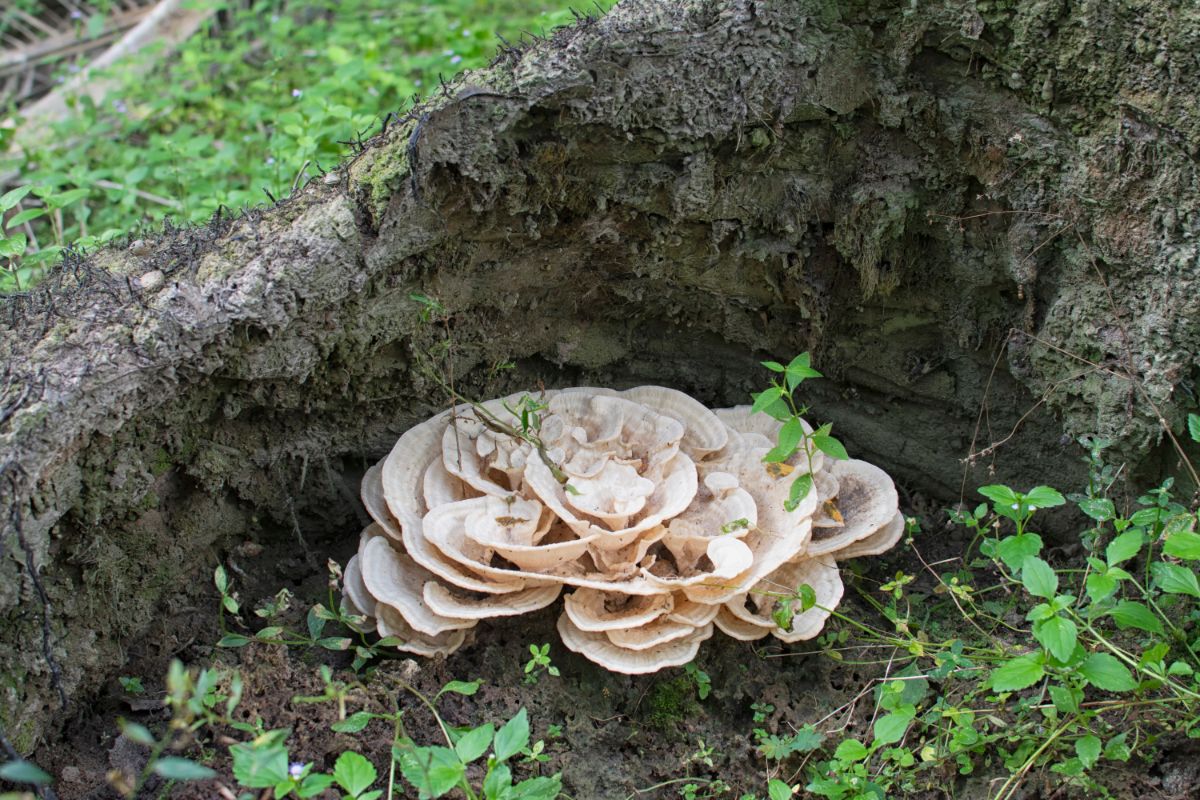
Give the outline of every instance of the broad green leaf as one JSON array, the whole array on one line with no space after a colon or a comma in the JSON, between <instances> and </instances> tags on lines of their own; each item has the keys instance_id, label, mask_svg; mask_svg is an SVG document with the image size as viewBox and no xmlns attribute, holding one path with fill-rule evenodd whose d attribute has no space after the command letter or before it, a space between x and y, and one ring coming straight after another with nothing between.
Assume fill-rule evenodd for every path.
<instances>
[{"instance_id":1,"label":"broad green leaf","mask_svg":"<svg viewBox=\"0 0 1200 800\"><path fill-rule=\"evenodd\" d=\"M1018 498L1015 492L1007 486L1001 485L989 485L978 488L978 492L992 501L998 507L1004 507L1009 508L1018 503Z\"/></svg>"},{"instance_id":2,"label":"broad green leaf","mask_svg":"<svg viewBox=\"0 0 1200 800\"><path fill-rule=\"evenodd\" d=\"M790 786L783 781L773 777L768 784L768 792L769 800L791 800L792 796L792 791Z\"/></svg>"},{"instance_id":3,"label":"broad green leaf","mask_svg":"<svg viewBox=\"0 0 1200 800\"><path fill-rule=\"evenodd\" d=\"M992 671L989 681L991 686L994 690L1004 692L1024 689L1038 682L1045 674L1044 664L1033 653L1011 659Z\"/></svg>"},{"instance_id":4,"label":"broad green leaf","mask_svg":"<svg viewBox=\"0 0 1200 800\"><path fill-rule=\"evenodd\" d=\"M1130 691L1136 688L1137 684L1128 668L1113 656L1107 653L1092 653L1079 667L1080 674L1092 685L1105 691L1118 692Z\"/></svg>"},{"instance_id":5,"label":"broad green leaf","mask_svg":"<svg viewBox=\"0 0 1200 800\"><path fill-rule=\"evenodd\" d=\"M311 798L320 794L333 785L334 781L332 775L319 774L311 774L305 777L296 791L297 796L301 798Z\"/></svg>"},{"instance_id":6,"label":"broad green leaf","mask_svg":"<svg viewBox=\"0 0 1200 800\"><path fill-rule=\"evenodd\" d=\"M376 779L377 773L373 764L359 753L352 751L344 751L337 760L332 774L335 781L351 795L356 797L369 788Z\"/></svg>"},{"instance_id":7,"label":"broad green leaf","mask_svg":"<svg viewBox=\"0 0 1200 800\"><path fill-rule=\"evenodd\" d=\"M833 458L839 460L848 460L849 456L844 446L840 441L833 437L828 435L819 435L813 437L813 442L819 450Z\"/></svg>"},{"instance_id":8,"label":"broad green leaf","mask_svg":"<svg viewBox=\"0 0 1200 800\"><path fill-rule=\"evenodd\" d=\"M506 800L510 795L512 784L511 769L505 764L499 763L489 770L484 780L482 788L485 800Z\"/></svg>"},{"instance_id":9,"label":"broad green leaf","mask_svg":"<svg viewBox=\"0 0 1200 800\"><path fill-rule=\"evenodd\" d=\"M1162 591L1172 594L1184 594L1200 598L1200 584L1195 573L1191 570L1181 565L1158 561L1151 564L1151 570L1155 583Z\"/></svg>"},{"instance_id":10,"label":"broad green leaf","mask_svg":"<svg viewBox=\"0 0 1200 800\"><path fill-rule=\"evenodd\" d=\"M1169 535L1164 544L1163 551L1165 555L1186 560L1200 560L1200 534L1189 531L1180 531Z\"/></svg>"},{"instance_id":11,"label":"broad green leaf","mask_svg":"<svg viewBox=\"0 0 1200 800\"><path fill-rule=\"evenodd\" d=\"M763 411L777 401L781 399L782 395L782 388L778 386L773 386L753 396L754 400L752 407L752 412L757 413Z\"/></svg>"},{"instance_id":12,"label":"broad green leaf","mask_svg":"<svg viewBox=\"0 0 1200 800\"><path fill-rule=\"evenodd\" d=\"M1094 735L1089 734L1076 740L1075 745L1076 754L1085 769L1090 769L1098 760L1101 754L1102 747L1100 739Z\"/></svg>"},{"instance_id":13,"label":"broad green leaf","mask_svg":"<svg viewBox=\"0 0 1200 800\"><path fill-rule=\"evenodd\" d=\"M401 771L404 777L417 789L422 800L441 797L456 787L464 776L465 767L455 752L445 747L417 747L402 752L400 760Z\"/></svg>"},{"instance_id":14,"label":"broad green leaf","mask_svg":"<svg viewBox=\"0 0 1200 800\"><path fill-rule=\"evenodd\" d=\"M1045 486L1037 486L1030 490L1025 496L1025 502L1032 510L1056 507L1065 504L1066 500L1061 493L1051 487Z\"/></svg>"},{"instance_id":15,"label":"broad green leaf","mask_svg":"<svg viewBox=\"0 0 1200 800\"><path fill-rule=\"evenodd\" d=\"M5 212L15 207L34 188L33 184L27 184L11 190L0 196L0 212ZM15 763L23 763L21 762L12 762Z\"/></svg>"},{"instance_id":16,"label":"broad green leaf","mask_svg":"<svg viewBox=\"0 0 1200 800\"><path fill-rule=\"evenodd\" d=\"M455 750L464 763L469 763L477 759L485 753L492 742L495 731L494 726L490 723L486 723L471 730L461 735L455 743Z\"/></svg>"},{"instance_id":17,"label":"broad green leaf","mask_svg":"<svg viewBox=\"0 0 1200 800\"><path fill-rule=\"evenodd\" d=\"M256 747L252 744L236 744L229 747L233 762L232 770L235 778L245 788L265 788L272 787L289 779L288 768L288 752L281 744L275 744Z\"/></svg>"},{"instance_id":18,"label":"broad green leaf","mask_svg":"<svg viewBox=\"0 0 1200 800\"><path fill-rule=\"evenodd\" d=\"M476 694L483 682L482 679L468 682L455 680L447 683L442 688L435 696L436 699L447 693L454 693L467 696L472 696Z\"/></svg>"},{"instance_id":19,"label":"broad green leaf","mask_svg":"<svg viewBox=\"0 0 1200 800\"><path fill-rule=\"evenodd\" d=\"M542 776L523 780L513 788L513 800L555 800L561 792L562 787L560 777L556 775L551 777Z\"/></svg>"},{"instance_id":20,"label":"broad green leaf","mask_svg":"<svg viewBox=\"0 0 1200 800\"><path fill-rule=\"evenodd\" d=\"M1126 743L1127 734L1123 733L1110 739L1104 747L1103 755L1106 759L1122 761L1123 762L1128 761L1132 754L1131 750Z\"/></svg>"},{"instance_id":21,"label":"broad green leaf","mask_svg":"<svg viewBox=\"0 0 1200 800\"><path fill-rule=\"evenodd\" d=\"M785 509L790 512L795 510L799 505L807 496L811 490L813 485L813 477L811 473L805 473L794 480L789 491L789 496L785 504Z\"/></svg>"},{"instance_id":22,"label":"broad green leaf","mask_svg":"<svg viewBox=\"0 0 1200 800\"><path fill-rule=\"evenodd\" d=\"M1036 639L1057 659L1064 662L1069 660L1076 646L1078 634L1077 628L1073 621L1061 616L1055 616L1034 625L1033 631Z\"/></svg>"},{"instance_id":23,"label":"broad green leaf","mask_svg":"<svg viewBox=\"0 0 1200 800\"><path fill-rule=\"evenodd\" d=\"M861 760L867 757L870 752L864 744L855 739L845 739L838 746L835 751L835 758L840 761L845 762L852 762Z\"/></svg>"},{"instance_id":24,"label":"broad green leaf","mask_svg":"<svg viewBox=\"0 0 1200 800\"><path fill-rule=\"evenodd\" d=\"M1056 593L1058 585L1058 579L1057 575L1048 563L1036 556L1029 556L1023 561L1021 571L1022 583L1031 595L1048 599L1052 599Z\"/></svg>"},{"instance_id":25,"label":"broad green leaf","mask_svg":"<svg viewBox=\"0 0 1200 800\"><path fill-rule=\"evenodd\" d=\"M1088 575L1085 584L1086 591L1092 602L1097 602L1111 595L1116 589L1118 585L1117 579L1106 572L1103 573L1097 572Z\"/></svg>"},{"instance_id":26,"label":"broad green leaf","mask_svg":"<svg viewBox=\"0 0 1200 800\"><path fill-rule=\"evenodd\" d=\"M767 361L765 362L761 362L761 365L773 372L782 373L785 371L785 367L780 363L773 361Z\"/></svg>"},{"instance_id":27,"label":"broad green leaf","mask_svg":"<svg viewBox=\"0 0 1200 800\"><path fill-rule=\"evenodd\" d=\"M902 739L912 719L912 715L897 713L892 713L877 718L873 729L875 744L880 745L894 744Z\"/></svg>"},{"instance_id":28,"label":"broad green leaf","mask_svg":"<svg viewBox=\"0 0 1200 800\"><path fill-rule=\"evenodd\" d=\"M1193 441L1200 442L1200 415L1193 413L1188 413L1187 424L1189 434Z\"/></svg>"},{"instance_id":29,"label":"broad green leaf","mask_svg":"<svg viewBox=\"0 0 1200 800\"><path fill-rule=\"evenodd\" d=\"M1079 507L1086 515L1094 520L1102 522L1112 519L1115 515L1115 508L1113 502L1107 498L1087 498L1079 502Z\"/></svg>"},{"instance_id":30,"label":"broad green leaf","mask_svg":"<svg viewBox=\"0 0 1200 800\"><path fill-rule=\"evenodd\" d=\"M24 233L17 232L4 237L0 236L0 258L17 258L24 254L27 247L27 239Z\"/></svg>"},{"instance_id":31,"label":"broad green leaf","mask_svg":"<svg viewBox=\"0 0 1200 800\"><path fill-rule=\"evenodd\" d=\"M1107 547L1105 552L1107 563L1111 566L1115 566L1137 555L1145 541L1142 532L1138 530L1130 530L1114 538Z\"/></svg>"},{"instance_id":32,"label":"broad green leaf","mask_svg":"<svg viewBox=\"0 0 1200 800\"><path fill-rule=\"evenodd\" d=\"M18 783L40 785L47 784L52 781L52 777L46 772L31 762L23 760L13 760L0 766L0 779Z\"/></svg>"},{"instance_id":33,"label":"broad green leaf","mask_svg":"<svg viewBox=\"0 0 1200 800\"><path fill-rule=\"evenodd\" d=\"M1061 713L1078 713L1081 695L1069 688L1058 684L1053 684L1048 687L1048 690L1055 708Z\"/></svg>"},{"instance_id":34,"label":"broad green leaf","mask_svg":"<svg viewBox=\"0 0 1200 800\"><path fill-rule=\"evenodd\" d=\"M1001 561L1012 571L1020 569L1026 558L1036 555L1042 550L1043 544L1041 537L1033 532L1019 535L1008 536L998 542L996 549Z\"/></svg>"},{"instance_id":35,"label":"broad green leaf","mask_svg":"<svg viewBox=\"0 0 1200 800\"><path fill-rule=\"evenodd\" d=\"M807 368L811 366L811 354L808 352L803 352L793 357L785 369L796 369Z\"/></svg>"},{"instance_id":36,"label":"broad green leaf","mask_svg":"<svg viewBox=\"0 0 1200 800\"><path fill-rule=\"evenodd\" d=\"M527 746L530 735L530 730L526 711L523 707L515 716L495 733L493 750L497 761L505 761Z\"/></svg>"},{"instance_id":37,"label":"broad green leaf","mask_svg":"<svg viewBox=\"0 0 1200 800\"><path fill-rule=\"evenodd\" d=\"M153 771L162 777L177 781L187 781L202 780L214 777L218 774L214 770L184 758L170 756L161 758L154 763Z\"/></svg>"},{"instance_id":38,"label":"broad green leaf","mask_svg":"<svg viewBox=\"0 0 1200 800\"><path fill-rule=\"evenodd\" d=\"M359 711L351 715L345 719L335 723L331 727L332 731L343 733L356 733L364 729L374 716L368 711Z\"/></svg>"},{"instance_id":39,"label":"broad green leaf","mask_svg":"<svg viewBox=\"0 0 1200 800\"><path fill-rule=\"evenodd\" d=\"M1124 599L1108 612L1122 630L1134 628L1161 635L1166 633L1161 622L1144 604Z\"/></svg>"}]
</instances>

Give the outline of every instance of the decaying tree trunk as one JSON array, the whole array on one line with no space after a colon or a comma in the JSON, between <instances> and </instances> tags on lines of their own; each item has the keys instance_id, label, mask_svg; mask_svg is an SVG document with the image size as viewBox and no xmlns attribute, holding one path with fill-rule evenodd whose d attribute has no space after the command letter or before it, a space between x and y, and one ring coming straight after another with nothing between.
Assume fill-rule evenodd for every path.
<instances>
[{"instance_id":1,"label":"decaying tree trunk","mask_svg":"<svg viewBox=\"0 0 1200 800\"><path fill-rule=\"evenodd\" d=\"M854 452L889 469L906 486L943 501L990 479L1078 486L1082 467L1071 437L1092 432L1113 439L1112 458L1145 475L1169 466L1162 425L1178 430L1193 397L1200 329L1195 261L1200 17L1184 3L989 3L979 0L850 4L801 0L627 0L608 15L501 54L490 69L466 75L367 143L349 162L275 207L69 261L40 291L6 300L0 472L5 515L0 576L0 723L16 749L26 751L123 660L123 643L186 599L231 541L342 529L356 536L356 478L409 425L445 401L414 360L443 335L419 319L411 292L435 297L449 310L458 390L481 398L545 385L668 383L719 406L741 402L767 378L756 362L809 350L829 379L812 383L813 417L831 421Z\"/></svg>"}]
</instances>

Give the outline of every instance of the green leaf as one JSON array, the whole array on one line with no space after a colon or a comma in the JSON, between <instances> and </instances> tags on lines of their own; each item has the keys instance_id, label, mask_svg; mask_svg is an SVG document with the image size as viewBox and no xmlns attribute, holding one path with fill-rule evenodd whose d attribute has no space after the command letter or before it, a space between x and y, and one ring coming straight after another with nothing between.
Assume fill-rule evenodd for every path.
<instances>
[{"instance_id":1,"label":"green leaf","mask_svg":"<svg viewBox=\"0 0 1200 800\"><path fill-rule=\"evenodd\" d=\"M324 649L334 651L344 651L349 650L353 643L353 639L346 637L329 637L318 640L317 644Z\"/></svg>"},{"instance_id":2,"label":"green leaf","mask_svg":"<svg viewBox=\"0 0 1200 800\"><path fill-rule=\"evenodd\" d=\"M761 365L773 372L782 373L785 371L785 367L779 363L774 361L768 361L760 363L763 364Z\"/></svg>"},{"instance_id":3,"label":"green leaf","mask_svg":"<svg viewBox=\"0 0 1200 800\"><path fill-rule=\"evenodd\" d=\"M506 764L500 763L490 769L487 773L482 786L485 800L508 800L512 784L511 770Z\"/></svg>"},{"instance_id":4,"label":"green leaf","mask_svg":"<svg viewBox=\"0 0 1200 800\"><path fill-rule=\"evenodd\" d=\"M768 463L776 463L785 461L794 454L800 441L804 434L803 424L799 418L793 416L788 419L781 428L779 433L778 442L768 453L763 456L762 461Z\"/></svg>"},{"instance_id":5,"label":"green leaf","mask_svg":"<svg viewBox=\"0 0 1200 800\"><path fill-rule=\"evenodd\" d=\"M1111 566L1115 566L1137 555L1145 541L1142 532L1138 530L1130 530L1114 538L1107 547L1105 552L1107 563Z\"/></svg>"},{"instance_id":6,"label":"green leaf","mask_svg":"<svg viewBox=\"0 0 1200 800\"><path fill-rule=\"evenodd\" d=\"M870 752L864 744L855 739L845 739L840 743L835 751L835 758L840 761L845 762L855 762L866 758Z\"/></svg>"},{"instance_id":7,"label":"green leaf","mask_svg":"<svg viewBox=\"0 0 1200 800\"><path fill-rule=\"evenodd\" d=\"M792 796L791 787L783 781L772 777L768 784L768 790L769 800L791 800Z\"/></svg>"},{"instance_id":8,"label":"green leaf","mask_svg":"<svg viewBox=\"0 0 1200 800\"><path fill-rule=\"evenodd\" d=\"M1200 534L1189 531L1180 531L1169 535L1164 544L1163 551L1165 555L1186 560L1200 560Z\"/></svg>"},{"instance_id":9,"label":"green leaf","mask_svg":"<svg viewBox=\"0 0 1200 800\"><path fill-rule=\"evenodd\" d=\"M455 788L461 781L465 773L465 766L454 751L444 747L417 747L403 752L400 761L402 774L413 786L417 788L421 799L440 797Z\"/></svg>"},{"instance_id":10,"label":"green leaf","mask_svg":"<svg viewBox=\"0 0 1200 800\"><path fill-rule=\"evenodd\" d=\"M9 229L14 229L23 224L43 216L47 212L43 208L32 208L26 209L14 215L5 222L5 226Z\"/></svg>"},{"instance_id":11,"label":"green leaf","mask_svg":"<svg viewBox=\"0 0 1200 800\"><path fill-rule=\"evenodd\" d=\"M1108 612L1114 619L1120 629L1125 630L1131 628L1135 628L1149 632L1165 635L1165 631L1161 622L1144 604L1124 599Z\"/></svg>"},{"instance_id":12,"label":"green leaf","mask_svg":"<svg viewBox=\"0 0 1200 800\"><path fill-rule=\"evenodd\" d=\"M876 719L873 729L875 744L884 745L896 743L902 739L913 717L911 714L891 713Z\"/></svg>"},{"instance_id":13,"label":"green leaf","mask_svg":"<svg viewBox=\"0 0 1200 800\"><path fill-rule=\"evenodd\" d=\"M1162 591L1172 594L1184 594L1200 598L1200 585L1194 572L1183 566L1159 561L1151 564L1151 570L1155 583Z\"/></svg>"},{"instance_id":14,"label":"green leaf","mask_svg":"<svg viewBox=\"0 0 1200 800\"><path fill-rule=\"evenodd\" d=\"M1118 585L1117 579L1106 572L1102 573L1097 572L1089 575L1085 582L1086 591L1090 599L1095 603L1111 595L1116 589Z\"/></svg>"},{"instance_id":15,"label":"green leaf","mask_svg":"<svg viewBox=\"0 0 1200 800\"><path fill-rule=\"evenodd\" d=\"M1187 419L1187 425L1189 434L1193 441L1200 442L1200 415L1193 413L1189 413Z\"/></svg>"},{"instance_id":16,"label":"green leaf","mask_svg":"<svg viewBox=\"0 0 1200 800\"><path fill-rule=\"evenodd\" d=\"M0 212L5 212L15 207L34 188L33 184L27 184L11 190L0 196ZM14 763L26 763L24 762L11 762Z\"/></svg>"},{"instance_id":17,"label":"green leaf","mask_svg":"<svg viewBox=\"0 0 1200 800\"><path fill-rule=\"evenodd\" d=\"M371 762L359 753L352 751L344 751L337 760L332 774L335 781L351 795L356 797L364 792L376 780L377 774L375 767Z\"/></svg>"},{"instance_id":18,"label":"green leaf","mask_svg":"<svg viewBox=\"0 0 1200 800\"><path fill-rule=\"evenodd\" d=\"M753 396L754 401L752 407L752 413L762 412L782 397L782 387L777 386L773 386Z\"/></svg>"},{"instance_id":19,"label":"green leaf","mask_svg":"<svg viewBox=\"0 0 1200 800\"><path fill-rule=\"evenodd\" d=\"M813 486L813 477L811 473L805 473L794 480L791 486L788 499L785 502L785 509L790 512L795 510L803 500L807 497Z\"/></svg>"},{"instance_id":20,"label":"green leaf","mask_svg":"<svg viewBox=\"0 0 1200 800\"><path fill-rule=\"evenodd\" d=\"M476 694L483 682L482 678L471 682L454 680L447 683L442 688L435 696L435 700L443 695L447 693L454 693L467 696L472 696Z\"/></svg>"},{"instance_id":21,"label":"green leaf","mask_svg":"<svg viewBox=\"0 0 1200 800\"><path fill-rule=\"evenodd\" d=\"M829 435L814 435L813 442L819 450L833 458L839 460L848 460L849 458L847 451L841 442L835 438Z\"/></svg>"},{"instance_id":22,"label":"green leaf","mask_svg":"<svg viewBox=\"0 0 1200 800\"><path fill-rule=\"evenodd\" d=\"M502 762L507 760L527 746L530 734L527 712L523 707L515 716L498 730L495 735L493 749L496 760Z\"/></svg>"},{"instance_id":23,"label":"green leaf","mask_svg":"<svg viewBox=\"0 0 1200 800\"><path fill-rule=\"evenodd\" d=\"M372 719L373 715L369 712L365 711L358 711L341 721L334 723L331 727L332 731L343 733L356 733L364 729Z\"/></svg>"},{"instance_id":24,"label":"green leaf","mask_svg":"<svg viewBox=\"0 0 1200 800\"><path fill-rule=\"evenodd\" d=\"M1035 624L1033 630L1035 638L1057 659L1064 662L1069 660L1076 646L1078 633L1076 625L1070 620L1061 616L1053 616L1051 618Z\"/></svg>"},{"instance_id":25,"label":"green leaf","mask_svg":"<svg viewBox=\"0 0 1200 800\"><path fill-rule=\"evenodd\" d=\"M556 775L552 777L542 776L528 779L520 782L513 789L513 800L555 800L561 792L561 779Z\"/></svg>"},{"instance_id":26,"label":"green leaf","mask_svg":"<svg viewBox=\"0 0 1200 800\"><path fill-rule=\"evenodd\" d=\"M1126 743L1127 733L1122 733L1108 741L1104 748L1103 754L1105 759L1116 760L1124 762L1128 761L1132 754L1131 750Z\"/></svg>"},{"instance_id":27,"label":"green leaf","mask_svg":"<svg viewBox=\"0 0 1200 800\"><path fill-rule=\"evenodd\" d=\"M1045 674L1043 662L1033 654L1013 658L996 669L992 671L989 683L994 690L1003 692L1010 691L1016 691L1027 688L1042 679Z\"/></svg>"},{"instance_id":28,"label":"green leaf","mask_svg":"<svg viewBox=\"0 0 1200 800\"><path fill-rule=\"evenodd\" d=\"M983 495L993 502L998 507L1004 507L1009 508L1018 502L1018 498L1015 492L1007 486L1001 485L988 485L978 489L979 494Z\"/></svg>"},{"instance_id":29,"label":"green leaf","mask_svg":"<svg viewBox=\"0 0 1200 800\"><path fill-rule=\"evenodd\" d=\"M12 259L17 258L24 254L27 247L27 241L25 233L13 233L6 237L0 237L0 258L7 258Z\"/></svg>"},{"instance_id":30,"label":"green leaf","mask_svg":"<svg viewBox=\"0 0 1200 800\"><path fill-rule=\"evenodd\" d=\"M146 727L140 724L123 720L119 720L119 727L123 736L133 742L149 747L153 747L156 743L155 737L152 734Z\"/></svg>"},{"instance_id":31,"label":"green leaf","mask_svg":"<svg viewBox=\"0 0 1200 800\"><path fill-rule=\"evenodd\" d=\"M1023 561L1021 572L1022 582L1029 593L1034 596L1051 599L1055 596L1058 586L1058 579L1057 575L1048 563L1036 556L1029 556Z\"/></svg>"},{"instance_id":32,"label":"green leaf","mask_svg":"<svg viewBox=\"0 0 1200 800\"><path fill-rule=\"evenodd\" d=\"M229 747L233 762L232 772L235 778L245 788L265 788L272 787L289 779L288 768L288 754L286 748L279 744L261 745L257 747L252 744L236 744Z\"/></svg>"},{"instance_id":33,"label":"green leaf","mask_svg":"<svg viewBox=\"0 0 1200 800\"><path fill-rule=\"evenodd\" d=\"M1092 653L1079 667L1080 674L1092 685L1105 691L1118 692L1132 691L1137 685L1130 671L1112 655L1105 653Z\"/></svg>"},{"instance_id":34,"label":"green leaf","mask_svg":"<svg viewBox=\"0 0 1200 800\"><path fill-rule=\"evenodd\" d=\"M52 777L46 772L31 762L23 760L13 760L0 766L0 778L16 783L40 785L47 784L52 781Z\"/></svg>"},{"instance_id":35,"label":"green leaf","mask_svg":"<svg viewBox=\"0 0 1200 800\"><path fill-rule=\"evenodd\" d=\"M1089 734L1076 740L1075 747L1076 754L1085 769L1090 769L1098 760L1100 756L1102 747L1100 739L1094 735Z\"/></svg>"},{"instance_id":36,"label":"green leaf","mask_svg":"<svg viewBox=\"0 0 1200 800\"><path fill-rule=\"evenodd\" d=\"M1066 501L1062 494L1051 487L1045 486L1037 486L1030 490L1025 496L1025 504L1033 510L1055 507L1064 505Z\"/></svg>"},{"instance_id":37,"label":"green leaf","mask_svg":"<svg viewBox=\"0 0 1200 800\"><path fill-rule=\"evenodd\" d=\"M1033 532L1019 535L1008 536L998 542L997 547L997 552L1001 560L1010 570L1015 571L1021 568L1026 558L1036 555L1041 551L1043 544L1041 537Z\"/></svg>"},{"instance_id":38,"label":"green leaf","mask_svg":"<svg viewBox=\"0 0 1200 800\"><path fill-rule=\"evenodd\" d=\"M221 647L236 648L242 647L250 643L251 639L243 635L230 633L224 636L217 642L217 646Z\"/></svg>"},{"instance_id":39,"label":"green leaf","mask_svg":"<svg viewBox=\"0 0 1200 800\"><path fill-rule=\"evenodd\" d=\"M1086 515L1094 520L1101 522L1109 520L1115 517L1115 508L1113 502L1107 498L1087 498L1079 502L1079 507Z\"/></svg>"},{"instance_id":40,"label":"green leaf","mask_svg":"<svg viewBox=\"0 0 1200 800\"><path fill-rule=\"evenodd\" d=\"M184 781L205 780L216 776L217 774L214 770L184 758L170 756L158 759L154 764L153 771L159 775L169 780Z\"/></svg>"},{"instance_id":41,"label":"green leaf","mask_svg":"<svg viewBox=\"0 0 1200 800\"><path fill-rule=\"evenodd\" d=\"M320 613L322 606L318 605L309 609L306 618L306 622L310 638L315 640L320 637L327 622Z\"/></svg>"},{"instance_id":42,"label":"green leaf","mask_svg":"<svg viewBox=\"0 0 1200 800\"><path fill-rule=\"evenodd\" d=\"M1063 714L1079 712L1079 702L1082 696L1070 688L1056 684L1052 684L1048 688L1052 701L1056 709Z\"/></svg>"},{"instance_id":43,"label":"green leaf","mask_svg":"<svg viewBox=\"0 0 1200 800\"><path fill-rule=\"evenodd\" d=\"M492 723L487 723L471 730L460 736L455 744L455 751L464 763L469 763L477 759L485 753L492 742L495 731Z\"/></svg>"},{"instance_id":44,"label":"green leaf","mask_svg":"<svg viewBox=\"0 0 1200 800\"><path fill-rule=\"evenodd\" d=\"M223 607L232 614L237 614L239 610L239 605L232 595L222 595L221 602Z\"/></svg>"},{"instance_id":45,"label":"green leaf","mask_svg":"<svg viewBox=\"0 0 1200 800\"><path fill-rule=\"evenodd\" d=\"M320 794L330 787L334 782L333 776L329 775L317 773L306 776L296 790L297 796L301 798L309 798L314 797Z\"/></svg>"}]
</instances>

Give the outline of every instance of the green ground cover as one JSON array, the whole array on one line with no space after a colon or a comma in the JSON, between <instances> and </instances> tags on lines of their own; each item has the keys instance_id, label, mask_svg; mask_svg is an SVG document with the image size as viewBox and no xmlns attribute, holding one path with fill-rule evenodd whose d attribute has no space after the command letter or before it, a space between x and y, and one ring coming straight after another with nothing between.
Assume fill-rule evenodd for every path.
<instances>
[{"instance_id":1,"label":"green ground cover","mask_svg":"<svg viewBox=\"0 0 1200 800\"><path fill-rule=\"evenodd\" d=\"M33 284L67 244L91 248L120 235L158 227L165 217L178 224L207 221L220 207L235 210L284 196L310 176L341 161L349 152L348 142L377 132L385 115L408 108L415 94L424 94L458 72L485 64L495 55L499 35L514 43L527 32L538 34L574 20L569 6L560 0L445 0L423 3L410 0L269 0L252 3L222 2L204 29L144 76L117 77L120 87L98 104L87 100L74 104L72 116L47 130L36 150L0 157L0 173L17 175L0 207L9 218L0 239L0 289L12 291ZM7 130L0 128L0 152L8 150ZM592 12L613 5L604 0Z\"/></svg>"}]
</instances>

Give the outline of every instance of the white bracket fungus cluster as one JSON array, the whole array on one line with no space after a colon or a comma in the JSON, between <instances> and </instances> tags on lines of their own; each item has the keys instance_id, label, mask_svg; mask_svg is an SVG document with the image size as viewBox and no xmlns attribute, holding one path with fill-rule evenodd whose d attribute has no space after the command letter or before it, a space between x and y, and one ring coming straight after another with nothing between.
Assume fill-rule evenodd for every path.
<instances>
[{"instance_id":1,"label":"white bracket fungus cluster","mask_svg":"<svg viewBox=\"0 0 1200 800\"><path fill-rule=\"evenodd\" d=\"M754 640L771 634L788 643L815 637L842 596L837 560L883 552L897 542L905 528L893 482L882 470L860 460L836 461L817 451L810 461L802 448L782 466L761 461L772 447L781 423L743 407L713 411L686 395L663 387L640 387L621 392L589 387L546 392L529 436L502 432L520 395L449 410L405 432L389 455L366 474L361 495L375 523L363 532L359 550L344 570L346 610L366 617L381 635L399 638L401 650L424 655L453 653L480 619L521 614L545 607L567 589L558 629L565 645L610 670L635 675L689 662L716 626L735 639ZM791 481L783 476L797 469L813 473L815 489L791 512L784 509ZM816 606L804 610L794 597L803 583L815 590ZM794 611L775 613L778 603L792 603Z\"/></svg>"}]
</instances>

